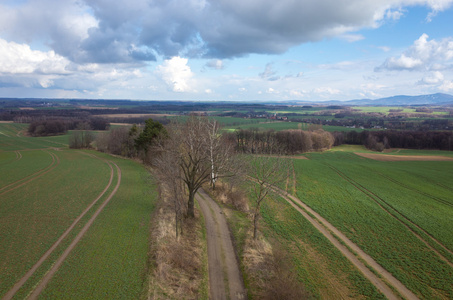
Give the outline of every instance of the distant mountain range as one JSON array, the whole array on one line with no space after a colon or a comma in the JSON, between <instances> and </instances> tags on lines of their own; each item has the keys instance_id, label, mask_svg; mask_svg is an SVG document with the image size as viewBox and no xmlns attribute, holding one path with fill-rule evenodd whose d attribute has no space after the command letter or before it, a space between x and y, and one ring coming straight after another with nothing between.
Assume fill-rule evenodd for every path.
<instances>
[{"instance_id":1,"label":"distant mountain range","mask_svg":"<svg viewBox=\"0 0 453 300\"><path fill-rule=\"evenodd\" d=\"M332 101L322 102L322 104L333 105L355 105L353 106L362 105L391 106L397 106L420 105L453 105L453 96L448 94L436 93L436 94L413 96L400 95L384 98L377 99L373 100L369 99L364 99L344 101L338 101L336 100Z\"/></svg>"}]
</instances>

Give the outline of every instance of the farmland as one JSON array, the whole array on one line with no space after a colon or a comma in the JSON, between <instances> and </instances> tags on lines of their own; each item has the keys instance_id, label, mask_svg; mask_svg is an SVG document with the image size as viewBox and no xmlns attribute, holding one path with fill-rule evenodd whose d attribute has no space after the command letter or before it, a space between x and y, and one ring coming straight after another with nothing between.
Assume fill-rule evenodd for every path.
<instances>
[{"instance_id":1,"label":"farmland","mask_svg":"<svg viewBox=\"0 0 453 300\"><path fill-rule=\"evenodd\" d=\"M310 153L292 158L294 169L289 171L290 178L280 187L309 206L304 208L291 198L278 193L267 199L262 208L263 221L261 230L267 238L286 250L291 259L293 271L314 297L319 299L348 297L357 298L364 297L372 299L385 298L367 278L352 265L350 260L345 257L327 236L320 233L329 222L339 233L334 232L337 242L343 245L353 243L348 250L363 261L371 271L381 275L387 272L391 279L385 284L393 288L397 281L409 291L397 290L396 294L402 293L423 299L451 299L453 295L451 278L453 270L453 235L450 228L453 220L452 184L453 178L453 160L439 161L402 161L402 157L413 156L427 157L439 155L449 158L451 154L445 151L424 151L392 149L384 156L395 156L395 161L381 161L364 158L354 153L374 153L359 146L344 145L322 153ZM231 218L233 232L239 245L243 244L244 234L243 228L247 223L241 214L234 214ZM323 224L319 229L313 225ZM316 219L311 225L310 219Z\"/></svg>"},{"instance_id":2,"label":"farmland","mask_svg":"<svg viewBox=\"0 0 453 300\"><path fill-rule=\"evenodd\" d=\"M145 285L146 277L150 217L157 197L149 173L139 163L90 151L70 150L63 145L69 136L37 138L25 137L19 133L25 126L11 123L0 125L0 131L4 134L0 138L0 164L2 171L0 175L0 266L0 297L7 299L15 294L18 299L23 299L39 288L45 274L55 268L57 259L67 255L41 292L41 297L75 299L104 298L110 295L139 298ZM18 285L20 278L27 280Z\"/></svg>"},{"instance_id":3,"label":"farmland","mask_svg":"<svg viewBox=\"0 0 453 300\"><path fill-rule=\"evenodd\" d=\"M363 270L370 272L397 296L408 297L393 282L398 282L412 294L421 299L453 299L452 275L453 271L453 235L450 228L453 221L453 154L449 151L390 149L377 153L356 145L343 145L328 151L291 157L292 165L288 180L279 187L291 195L275 193L262 206L262 232L266 238L281 245L289 256L294 274L316 299L358 298L379 299L388 297ZM133 161L86 150L69 150L67 146L70 134L51 137L28 137L23 135L26 125L11 123L0 123L0 239L5 242L0 243L0 296L8 299L11 292L19 299L39 294L41 298L76 299L97 298L141 298L146 287L150 216L157 198L153 179L141 165ZM225 117L215 117L230 129L266 126L276 130L305 127L295 122L280 122L258 123L254 120ZM231 218L231 225L238 247L243 247L246 227L250 226L248 215L239 213ZM326 130L350 130L344 127L322 126ZM349 253L363 268L358 267L345 253ZM426 161L433 157L443 157L443 161Z\"/></svg>"},{"instance_id":4,"label":"farmland","mask_svg":"<svg viewBox=\"0 0 453 300\"><path fill-rule=\"evenodd\" d=\"M297 188L296 196L330 222L369 255L419 297L448 299L452 297L453 291L451 286L453 237L450 229L453 218L451 183L453 179L452 167L453 162L382 162L361 158L350 152L334 152L306 154L308 160L294 160Z\"/></svg>"}]
</instances>

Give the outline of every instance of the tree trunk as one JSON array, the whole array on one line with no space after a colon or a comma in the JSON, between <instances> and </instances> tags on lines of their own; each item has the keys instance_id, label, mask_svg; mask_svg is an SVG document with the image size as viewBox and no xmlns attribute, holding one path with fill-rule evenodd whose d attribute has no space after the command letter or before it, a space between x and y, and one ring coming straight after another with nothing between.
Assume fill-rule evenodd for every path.
<instances>
[{"instance_id":1,"label":"tree trunk","mask_svg":"<svg viewBox=\"0 0 453 300\"><path fill-rule=\"evenodd\" d=\"M257 230L259 214L259 207L255 212L253 218L253 226L254 224L253 233L253 238L256 239L257 235Z\"/></svg>"},{"instance_id":2,"label":"tree trunk","mask_svg":"<svg viewBox=\"0 0 453 300\"><path fill-rule=\"evenodd\" d=\"M194 212L194 200L196 191L189 191L188 209L187 214L189 217L193 218L195 217Z\"/></svg>"}]
</instances>

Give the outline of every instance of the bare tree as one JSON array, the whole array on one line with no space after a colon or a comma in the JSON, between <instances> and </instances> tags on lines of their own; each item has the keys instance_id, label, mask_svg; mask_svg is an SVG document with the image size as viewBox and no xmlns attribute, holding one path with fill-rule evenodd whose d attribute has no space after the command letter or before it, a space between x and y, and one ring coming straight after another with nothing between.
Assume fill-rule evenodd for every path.
<instances>
[{"instance_id":1,"label":"bare tree","mask_svg":"<svg viewBox=\"0 0 453 300\"><path fill-rule=\"evenodd\" d=\"M232 146L228 146L220 135L219 131L219 127L216 121L201 117L192 116L186 123L173 123L167 129L167 138L161 152L166 152L178 164L180 171L177 176L183 181L187 189L188 196L187 209L187 215L194 218L194 203L195 195L198 190L203 184L211 181L213 184L220 177L226 175L231 168L232 164Z\"/></svg>"},{"instance_id":2,"label":"bare tree","mask_svg":"<svg viewBox=\"0 0 453 300\"><path fill-rule=\"evenodd\" d=\"M251 155L248 160L249 162L249 171L248 173L251 178L252 183L253 205L252 213L253 225L253 237L256 239L259 220L261 216L261 207L264 201L273 190L273 186L277 186L285 181L287 177L287 173L290 167L290 160L279 156L261 156Z\"/></svg>"},{"instance_id":3,"label":"bare tree","mask_svg":"<svg viewBox=\"0 0 453 300\"><path fill-rule=\"evenodd\" d=\"M90 131L91 129L90 124L86 122L82 122L80 123L79 123L76 129L70 137L69 140L69 147L72 148L76 149L85 148L89 148L92 141L93 143L94 139L94 134Z\"/></svg>"},{"instance_id":4,"label":"bare tree","mask_svg":"<svg viewBox=\"0 0 453 300\"><path fill-rule=\"evenodd\" d=\"M175 225L176 237L178 239L179 233L183 234L183 217L186 211L184 203L184 183L181 179L181 170L177 161L171 152L166 151L162 151L154 160L154 165L158 172L160 183L165 189L168 193L171 198L172 203L175 216Z\"/></svg>"}]
</instances>

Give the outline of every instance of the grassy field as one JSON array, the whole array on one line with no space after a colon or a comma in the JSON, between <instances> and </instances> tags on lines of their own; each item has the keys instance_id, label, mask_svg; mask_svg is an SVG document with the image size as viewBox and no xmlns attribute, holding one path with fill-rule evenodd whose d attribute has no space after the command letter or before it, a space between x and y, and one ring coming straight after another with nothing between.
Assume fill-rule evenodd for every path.
<instances>
[{"instance_id":1,"label":"grassy field","mask_svg":"<svg viewBox=\"0 0 453 300\"><path fill-rule=\"evenodd\" d=\"M157 198L155 186L149 173L139 162L113 157L92 151L69 150L62 145L56 149L52 144L66 141L68 136L40 138L24 137L19 132L25 128L22 124L0 124L0 158L0 241L0 297L4 296L54 244L72 224L73 228L21 288L17 291L15 299L25 299L38 284L104 201L108 199L119 182L118 190L97 217L82 239L69 254L40 296L45 299L51 298L58 299L140 298L146 285L148 260L150 216ZM114 164L121 170L121 182L119 174ZM78 223L73 222L80 216Z\"/></svg>"},{"instance_id":2,"label":"grassy field","mask_svg":"<svg viewBox=\"0 0 453 300\"><path fill-rule=\"evenodd\" d=\"M64 147L68 147L69 136L73 133L69 132L68 134L64 135L45 137L29 137L24 135L27 130L29 124L7 123L0 123L0 149L4 151L26 150L33 149L59 148Z\"/></svg>"},{"instance_id":3,"label":"grassy field","mask_svg":"<svg viewBox=\"0 0 453 300\"><path fill-rule=\"evenodd\" d=\"M309 124L294 122L270 121L268 122L256 123L252 124L248 124L232 126L225 126L223 129L227 131L233 131L237 129L246 129L257 128L261 130L267 130L271 129L277 131L279 131L291 129L308 128ZM323 130L331 132L338 131L344 132L351 131L356 131L360 132L363 129L357 128L351 128L339 126L335 126L323 125L322 128Z\"/></svg>"},{"instance_id":4,"label":"grassy field","mask_svg":"<svg viewBox=\"0 0 453 300\"><path fill-rule=\"evenodd\" d=\"M347 297L356 298L381 299L385 298L336 248L300 214L285 201L277 196L273 196L273 198L268 200L262 208L263 226L262 230L268 238L275 239L291 254L294 268L299 280L316 299L338 299Z\"/></svg>"},{"instance_id":5,"label":"grassy field","mask_svg":"<svg viewBox=\"0 0 453 300\"><path fill-rule=\"evenodd\" d=\"M380 162L362 158L344 150L307 154L308 160L294 160L297 185L297 196L336 227L421 298L451 299L453 292L451 284L452 266L447 264L453 262L453 235L451 229L453 217L453 205L451 183L453 179L453 162ZM440 243L434 242L432 237Z\"/></svg>"},{"instance_id":6,"label":"grassy field","mask_svg":"<svg viewBox=\"0 0 453 300\"><path fill-rule=\"evenodd\" d=\"M453 162L410 161L388 162L376 161L357 156L353 152L372 152L361 146L344 145L323 153L309 153L304 155L307 159L293 159L294 173L281 187L296 196L332 224L421 299L453 299L452 277L453 271L453 233L450 228L453 221ZM292 264L300 281L316 299L360 298L378 299L384 297L338 250L297 211L278 195L274 195L265 201L262 210L261 230L267 238L285 248L290 255ZM242 213L236 212L230 218L233 233L240 248L244 240L244 228L251 226L250 222ZM450 155L444 151L424 151L392 149L390 155Z\"/></svg>"}]
</instances>

